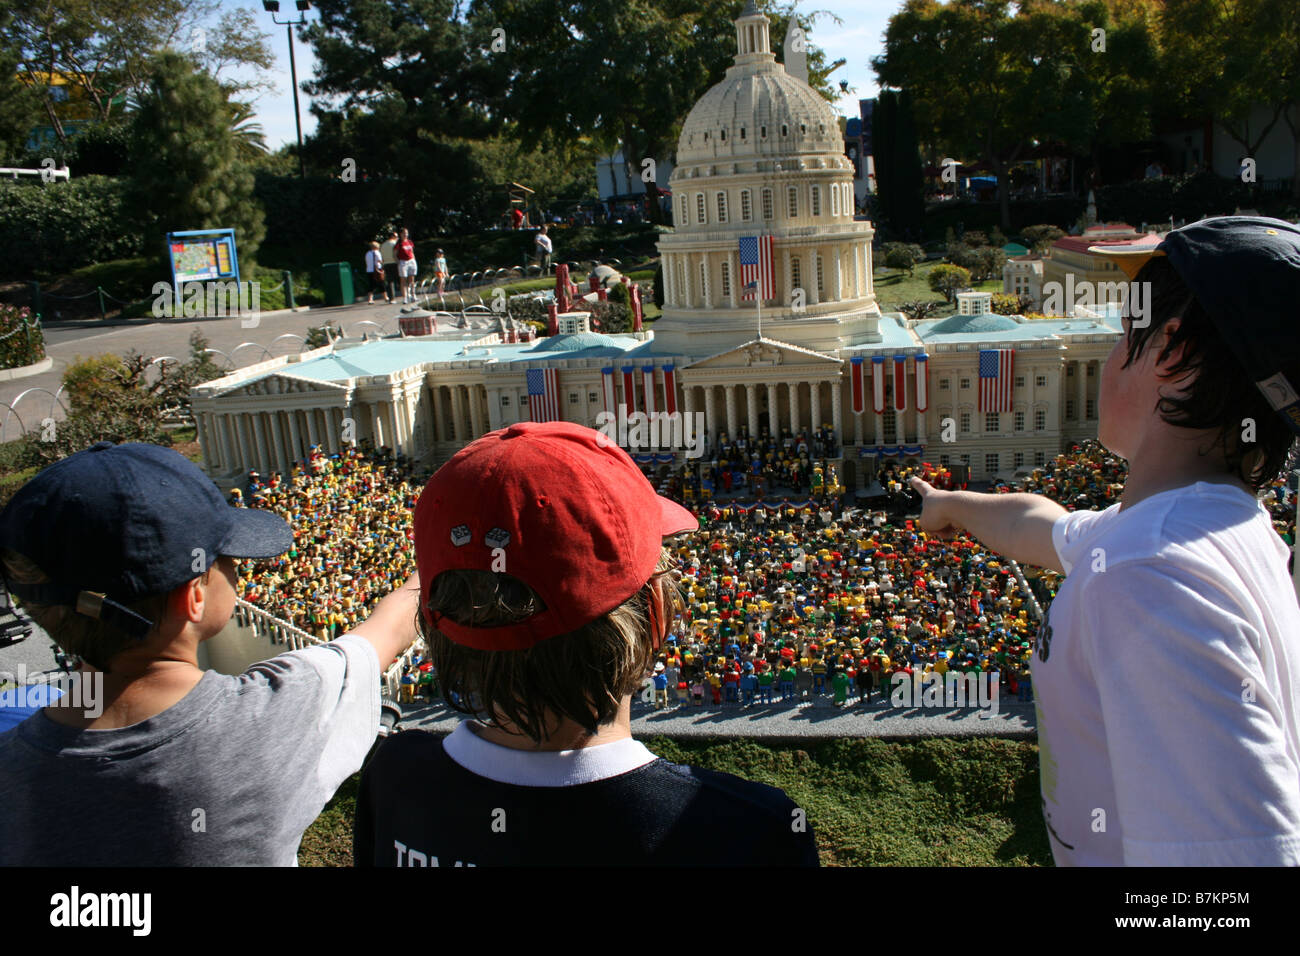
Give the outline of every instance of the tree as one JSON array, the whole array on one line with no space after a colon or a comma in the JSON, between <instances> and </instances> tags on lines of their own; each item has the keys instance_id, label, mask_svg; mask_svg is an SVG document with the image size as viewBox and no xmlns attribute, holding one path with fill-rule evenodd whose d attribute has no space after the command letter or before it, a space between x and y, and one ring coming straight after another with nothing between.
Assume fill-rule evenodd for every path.
<instances>
[{"instance_id":1,"label":"tree","mask_svg":"<svg viewBox=\"0 0 1300 956\"><path fill-rule=\"evenodd\" d=\"M890 90L881 90L872 114L872 133L877 191L881 207L881 217L890 230L901 237L920 237L923 233L924 205L924 178L912 109L911 94L905 90L900 94Z\"/></svg>"},{"instance_id":2,"label":"tree","mask_svg":"<svg viewBox=\"0 0 1300 956\"><path fill-rule=\"evenodd\" d=\"M924 259L924 251L920 245L899 242L885 243L883 262L886 267L894 269L906 270L909 276L914 274L915 265Z\"/></svg>"},{"instance_id":3,"label":"tree","mask_svg":"<svg viewBox=\"0 0 1300 956\"><path fill-rule=\"evenodd\" d=\"M18 77L38 100L60 146L66 147L70 135L63 122L73 103L89 121L104 122L125 113L129 96L144 89L159 53L168 48L188 51L216 77L225 66L246 65L265 71L274 64L264 35L255 30L248 11L228 11L218 22L211 22L219 8L218 0L19 0L8 23L0 22L0 48L16 52ZM67 93L67 103L60 100L56 87ZM62 85L51 82L56 77L67 81ZM241 86L255 87L267 84L254 83Z\"/></svg>"},{"instance_id":4,"label":"tree","mask_svg":"<svg viewBox=\"0 0 1300 956\"><path fill-rule=\"evenodd\" d=\"M459 205L480 174L468 144L499 131L503 118L498 108L504 94L507 72L504 62L514 54L512 45L494 53L493 25L468 15L458 0L322 0L314 5L320 16L301 29L300 36L312 45L317 61L315 77L303 87L321 100L311 106L320 122L306 150L306 160L320 173L339 178L345 161L351 161L357 178L390 181L392 201L401 208L374 210L380 219L397 213L409 227L417 222L417 209L424 229L458 226L466 218ZM525 34L514 33L522 46Z\"/></svg>"},{"instance_id":5,"label":"tree","mask_svg":"<svg viewBox=\"0 0 1300 956\"><path fill-rule=\"evenodd\" d=\"M1026 227L1021 231L1021 236L1032 251L1038 254L1045 254L1052 244L1058 239L1064 237L1065 232L1057 226L1049 224L1039 224Z\"/></svg>"},{"instance_id":6,"label":"tree","mask_svg":"<svg viewBox=\"0 0 1300 956\"><path fill-rule=\"evenodd\" d=\"M1022 315L1032 307L1033 301L1031 297L1024 293L995 293L992 297L991 307L993 312L1000 315Z\"/></svg>"},{"instance_id":7,"label":"tree","mask_svg":"<svg viewBox=\"0 0 1300 956\"><path fill-rule=\"evenodd\" d=\"M262 210L253 197L252 169L239 161L239 144L231 129L228 95L215 80L198 70L192 59L170 51L158 57L134 120L132 136L131 204L141 225L147 244L161 242L166 232L192 229L235 228L238 250L246 262L242 271L247 272L265 233Z\"/></svg>"},{"instance_id":8,"label":"tree","mask_svg":"<svg viewBox=\"0 0 1300 956\"><path fill-rule=\"evenodd\" d=\"M41 113L41 97L18 77L17 73L23 54L14 40L12 31L13 11L0 7L0 102L5 105L0 111L0 165L16 165L18 156L24 151L26 142Z\"/></svg>"},{"instance_id":9,"label":"tree","mask_svg":"<svg viewBox=\"0 0 1300 956\"><path fill-rule=\"evenodd\" d=\"M883 88L907 89L915 96L917 121L924 121L922 139L956 157L978 157L989 164L997 177L1001 227L1010 227L1009 168L1038 142L1057 139L1079 146L1081 135L1094 145L1128 135L1144 123L1147 92L1154 70L1143 71L1143 58L1131 64L1122 53L1093 54L1090 25L1112 9L1142 8L1146 0L1097 0L1081 4L1063 4L1045 0L1027 0L1012 7L1010 0L910 0L891 18L886 31L884 54L871 61ZM1146 18L1132 16L1133 50L1140 51ZM955 83L953 70L960 63L961 83Z\"/></svg>"},{"instance_id":10,"label":"tree","mask_svg":"<svg viewBox=\"0 0 1300 956\"><path fill-rule=\"evenodd\" d=\"M916 321L922 321L945 304L942 300L909 300L899 305L899 310L909 319Z\"/></svg>"},{"instance_id":11,"label":"tree","mask_svg":"<svg viewBox=\"0 0 1300 956\"><path fill-rule=\"evenodd\" d=\"M971 284L971 273L966 269L959 266L943 264L936 267L931 271L928 280L929 286L932 291L943 295L950 305L955 299L955 294L959 291L969 288Z\"/></svg>"},{"instance_id":12,"label":"tree","mask_svg":"<svg viewBox=\"0 0 1300 956\"><path fill-rule=\"evenodd\" d=\"M580 4L557 4L549 0L481 0L473 5L472 19L504 32L505 49L494 60L507 92L500 110L515 123L517 132L527 144L541 140L556 149L576 141L589 143L606 156L621 148L630 180L645 179L653 217L658 215L658 163L672 154L689 110L710 87L722 79L736 52L732 23L738 11L735 0L593 0ZM810 43L807 49L810 83L831 100L824 52ZM785 37L794 4L769 10L772 38ZM811 19L798 16L800 24L808 30Z\"/></svg>"},{"instance_id":13,"label":"tree","mask_svg":"<svg viewBox=\"0 0 1300 956\"><path fill-rule=\"evenodd\" d=\"M226 103L229 116L229 129L235 141L237 154L241 161L252 162L269 153L261 124L253 121L255 113L253 106L249 103L231 100Z\"/></svg>"}]
</instances>

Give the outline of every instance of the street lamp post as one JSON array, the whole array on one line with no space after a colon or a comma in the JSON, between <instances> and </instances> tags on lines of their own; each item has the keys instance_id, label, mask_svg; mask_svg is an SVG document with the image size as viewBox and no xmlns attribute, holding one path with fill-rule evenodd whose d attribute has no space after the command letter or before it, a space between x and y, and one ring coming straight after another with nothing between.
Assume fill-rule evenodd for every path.
<instances>
[{"instance_id":1,"label":"street lamp post","mask_svg":"<svg viewBox=\"0 0 1300 956\"><path fill-rule=\"evenodd\" d=\"M296 68L292 30L292 26L305 23L305 13L310 7L310 0L296 0L296 6L299 13L297 20L280 21L275 16L281 6L279 0L262 0L263 8L272 14L273 20L277 25L285 25L289 50L297 135L297 147L300 169L300 178L305 178L305 167L303 151L298 89L296 78Z\"/></svg>"}]
</instances>

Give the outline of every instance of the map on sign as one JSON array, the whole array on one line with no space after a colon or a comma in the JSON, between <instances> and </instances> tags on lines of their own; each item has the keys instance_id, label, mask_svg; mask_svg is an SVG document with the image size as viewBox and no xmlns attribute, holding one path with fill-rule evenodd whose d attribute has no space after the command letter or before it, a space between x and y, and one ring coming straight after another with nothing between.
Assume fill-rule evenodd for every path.
<instances>
[{"instance_id":1,"label":"map on sign","mask_svg":"<svg viewBox=\"0 0 1300 956\"><path fill-rule=\"evenodd\" d=\"M218 258L215 244L208 239L196 242L174 242L171 246L173 262L177 279L181 281L191 281L213 279L218 276ZM225 257L228 266L228 251Z\"/></svg>"},{"instance_id":2,"label":"map on sign","mask_svg":"<svg viewBox=\"0 0 1300 956\"><path fill-rule=\"evenodd\" d=\"M235 249L234 231L230 229L221 229L167 234L167 246L173 272L174 284L232 278L238 280L238 267Z\"/></svg>"}]
</instances>

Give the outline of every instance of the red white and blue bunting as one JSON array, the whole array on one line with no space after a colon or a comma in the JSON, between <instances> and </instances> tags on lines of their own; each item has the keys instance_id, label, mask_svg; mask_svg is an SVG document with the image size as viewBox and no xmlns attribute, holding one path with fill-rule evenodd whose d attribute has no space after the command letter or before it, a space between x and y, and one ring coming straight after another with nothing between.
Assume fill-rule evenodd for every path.
<instances>
[{"instance_id":1,"label":"red white and blue bunting","mask_svg":"<svg viewBox=\"0 0 1300 956\"><path fill-rule=\"evenodd\" d=\"M675 380L675 366L671 364L663 366L665 401L665 409L669 415L675 414L677 410L677 406Z\"/></svg>"},{"instance_id":2,"label":"red white and blue bunting","mask_svg":"<svg viewBox=\"0 0 1300 956\"><path fill-rule=\"evenodd\" d=\"M604 404L604 410L615 415L617 403L615 394L614 373L613 367L602 367L602 377Z\"/></svg>"},{"instance_id":3,"label":"red white and blue bunting","mask_svg":"<svg viewBox=\"0 0 1300 956\"><path fill-rule=\"evenodd\" d=\"M853 356L850 360L851 364L850 369L852 401L852 409L855 414L860 414L864 411L865 405L864 371L864 358L860 356Z\"/></svg>"},{"instance_id":4,"label":"red white and blue bunting","mask_svg":"<svg viewBox=\"0 0 1300 956\"><path fill-rule=\"evenodd\" d=\"M636 410L634 366L627 365L621 367L623 382L623 403L626 407L629 414Z\"/></svg>"},{"instance_id":5,"label":"red white and blue bunting","mask_svg":"<svg viewBox=\"0 0 1300 956\"><path fill-rule=\"evenodd\" d=\"M921 353L916 356L916 405L918 413L928 411L928 354Z\"/></svg>"},{"instance_id":6,"label":"red white and blue bunting","mask_svg":"<svg viewBox=\"0 0 1300 956\"><path fill-rule=\"evenodd\" d=\"M873 368L873 407L876 414L883 414L884 408L884 357L875 354L872 358Z\"/></svg>"},{"instance_id":7,"label":"red white and blue bunting","mask_svg":"<svg viewBox=\"0 0 1300 956\"><path fill-rule=\"evenodd\" d=\"M650 415L653 415L655 411L655 394L654 367L653 364L642 366L643 378L643 390L645 405L645 412Z\"/></svg>"}]
</instances>

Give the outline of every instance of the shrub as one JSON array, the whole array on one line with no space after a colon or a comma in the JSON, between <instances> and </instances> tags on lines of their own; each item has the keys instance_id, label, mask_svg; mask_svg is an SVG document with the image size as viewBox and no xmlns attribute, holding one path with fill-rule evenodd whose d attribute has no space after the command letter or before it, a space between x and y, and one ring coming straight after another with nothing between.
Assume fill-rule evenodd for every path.
<instances>
[{"instance_id":1,"label":"shrub","mask_svg":"<svg viewBox=\"0 0 1300 956\"><path fill-rule=\"evenodd\" d=\"M1058 239L1062 238L1065 234L1063 230L1051 224L1039 224L1026 227L1022 230L1021 234L1027 246L1033 251L1042 254Z\"/></svg>"},{"instance_id":2,"label":"shrub","mask_svg":"<svg viewBox=\"0 0 1300 956\"><path fill-rule=\"evenodd\" d=\"M29 308L0 304L0 368L16 368L34 364L45 357L42 328Z\"/></svg>"},{"instance_id":3,"label":"shrub","mask_svg":"<svg viewBox=\"0 0 1300 956\"><path fill-rule=\"evenodd\" d=\"M141 251L138 231L127 215L123 181L101 176L86 176L63 182L0 182L0 247L7 251L0 259L0 279L30 279L35 275L62 274L85 265L134 256Z\"/></svg>"},{"instance_id":4,"label":"shrub","mask_svg":"<svg viewBox=\"0 0 1300 956\"><path fill-rule=\"evenodd\" d=\"M1022 293L997 293L992 296L992 311L997 314L1004 315L1024 315L1032 305L1032 299L1029 295Z\"/></svg>"},{"instance_id":5,"label":"shrub","mask_svg":"<svg viewBox=\"0 0 1300 956\"><path fill-rule=\"evenodd\" d=\"M925 253L921 246L912 243L893 242L885 244L883 260L885 267L907 271L909 276L913 275L916 264L924 259Z\"/></svg>"}]
</instances>

